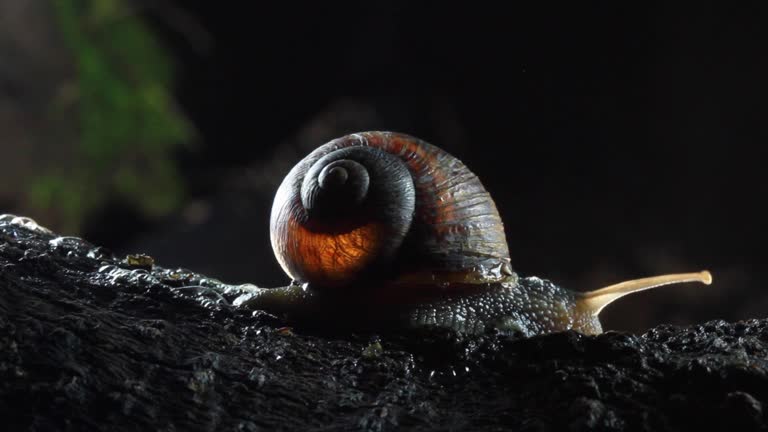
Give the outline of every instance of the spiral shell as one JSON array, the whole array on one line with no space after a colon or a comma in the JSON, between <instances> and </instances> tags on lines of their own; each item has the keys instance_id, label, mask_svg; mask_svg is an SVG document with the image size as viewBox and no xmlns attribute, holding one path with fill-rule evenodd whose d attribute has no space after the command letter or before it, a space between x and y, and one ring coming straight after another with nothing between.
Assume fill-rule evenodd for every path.
<instances>
[{"instance_id":1,"label":"spiral shell","mask_svg":"<svg viewBox=\"0 0 768 432\"><path fill-rule=\"evenodd\" d=\"M275 254L286 273L298 282L324 288L349 286L357 282L400 282L433 284L440 281L477 283L497 280L512 274L503 224L493 201L479 180L462 162L440 149L414 137L390 132L365 132L341 137L319 147L296 165L285 178L276 195L271 214L271 240Z\"/></svg>"}]
</instances>

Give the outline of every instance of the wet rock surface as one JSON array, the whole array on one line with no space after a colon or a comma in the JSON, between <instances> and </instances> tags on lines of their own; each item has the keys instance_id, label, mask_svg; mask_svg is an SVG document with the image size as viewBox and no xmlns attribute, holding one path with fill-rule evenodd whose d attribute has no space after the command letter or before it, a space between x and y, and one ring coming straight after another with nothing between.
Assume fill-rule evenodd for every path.
<instances>
[{"instance_id":1,"label":"wet rock surface","mask_svg":"<svg viewBox=\"0 0 768 432\"><path fill-rule=\"evenodd\" d=\"M495 333L466 339L446 331L388 334L333 333L303 328L290 328L272 316L228 306L234 293L204 287L221 287L216 281L183 269L164 269L145 256L113 257L109 251L77 238L59 237L23 219L0 216L0 413L7 430L480 430L699 430L703 429L765 430L768 395L768 319L731 323L717 321L684 328L660 326L642 335L608 333L593 338L570 332L519 340Z\"/></svg>"}]
</instances>

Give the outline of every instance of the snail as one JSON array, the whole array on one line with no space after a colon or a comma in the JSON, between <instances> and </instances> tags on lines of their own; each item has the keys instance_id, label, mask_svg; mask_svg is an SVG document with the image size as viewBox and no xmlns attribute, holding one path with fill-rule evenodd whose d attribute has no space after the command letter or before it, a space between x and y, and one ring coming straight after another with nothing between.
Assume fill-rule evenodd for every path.
<instances>
[{"instance_id":1,"label":"snail","mask_svg":"<svg viewBox=\"0 0 768 432\"><path fill-rule=\"evenodd\" d=\"M607 305L624 295L659 286L685 282L712 283L709 271L659 276L628 281L586 293L571 291L536 277L520 278L512 269L504 227L495 203L478 178L462 162L441 149L415 137L392 132L362 132L335 139L314 150L288 173L275 195L270 222L271 243L280 266L293 281L288 287L257 289L237 302L242 306L264 310L298 321L414 327L431 326L448 327L462 333L480 333L490 328L532 335L568 330L597 335L603 331L597 314Z\"/></svg>"}]
</instances>

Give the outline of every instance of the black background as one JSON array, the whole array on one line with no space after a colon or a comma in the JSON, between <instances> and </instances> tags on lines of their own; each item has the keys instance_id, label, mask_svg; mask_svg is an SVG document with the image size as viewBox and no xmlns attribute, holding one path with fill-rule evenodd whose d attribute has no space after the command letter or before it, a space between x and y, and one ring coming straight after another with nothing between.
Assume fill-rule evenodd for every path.
<instances>
[{"instance_id":1,"label":"black background","mask_svg":"<svg viewBox=\"0 0 768 432\"><path fill-rule=\"evenodd\" d=\"M605 310L607 328L638 330L663 322L682 324L717 318L740 319L767 315L768 297L760 274L765 236L763 145L768 139L767 115L768 29L765 12L746 5L649 6L614 4L461 4L374 1L344 4L282 2L259 7L204 1L173 3L178 20L150 10L149 18L177 59L179 101L200 132L196 148L180 155L193 200L207 204L206 218L193 224L180 215L159 226L141 224L117 208L96 217L87 236L126 251L147 250L165 266L182 265L228 281L274 285L287 282L272 256L267 233L272 190L249 186L246 180L282 158L288 168L302 156L281 157L280 145L318 146L329 138L358 130L339 126L314 134L306 129L318 118L332 117L340 103L366 112L349 127L406 132L444 148L465 162L482 180L494 197L505 222L514 268L521 274L548 278L579 291L651 274L711 269L715 285L671 287L635 295ZM100 219L120 215L132 229L120 238L105 231ZM275 186L288 169L269 174Z\"/></svg>"}]
</instances>

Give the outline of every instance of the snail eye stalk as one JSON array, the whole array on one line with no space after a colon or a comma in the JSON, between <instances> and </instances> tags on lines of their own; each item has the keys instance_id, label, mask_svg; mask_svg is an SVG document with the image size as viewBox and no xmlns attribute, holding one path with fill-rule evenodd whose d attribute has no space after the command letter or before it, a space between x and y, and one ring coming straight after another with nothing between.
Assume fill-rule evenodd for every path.
<instances>
[{"instance_id":1,"label":"snail eye stalk","mask_svg":"<svg viewBox=\"0 0 768 432\"><path fill-rule=\"evenodd\" d=\"M696 282L708 285L712 284L712 277L709 271L705 270L697 273L691 273L673 274L657 276L633 280L623 282L596 290L580 294L578 301L579 306L592 313L592 315L597 316L605 306L626 295L666 285L691 282Z\"/></svg>"}]
</instances>

